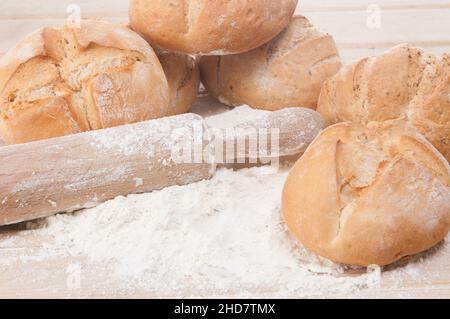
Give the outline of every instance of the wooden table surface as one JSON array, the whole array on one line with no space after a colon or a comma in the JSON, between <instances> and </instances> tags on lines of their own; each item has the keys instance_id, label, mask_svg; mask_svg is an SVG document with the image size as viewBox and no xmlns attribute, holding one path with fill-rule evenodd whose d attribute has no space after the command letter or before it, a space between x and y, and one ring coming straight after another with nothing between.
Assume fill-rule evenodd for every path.
<instances>
[{"instance_id":1,"label":"wooden table surface","mask_svg":"<svg viewBox=\"0 0 450 319\"><path fill-rule=\"evenodd\" d=\"M343 58L346 62L362 57L379 53L399 43L409 42L435 53L450 52L450 0L300 0L298 12L308 17L321 29L334 35L339 47ZM49 259L38 263L29 264L24 260L11 267L0 266L0 297L101 297L105 296L128 297L169 297L174 295L170 292L151 294L140 291L132 293L122 293L115 289L114 282L108 281L104 270L89 269L93 284L84 285L82 291L73 291L67 287L67 268L74 260ZM68 6L72 3L79 4L82 16L86 18L105 18L109 20L121 22L127 21L127 0L47 0L43 1L31 0L1 0L0 5L0 55L4 53L21 38L30 32L42 26L62 24L68 15ZM415 265L412 274L407 262L395 266L396 271L388 269L383 275L380 288L347 295L345 297L380 297L397 298L408 297L431 298L450 298L450 246L445 243L415 261ZM0 258L23 255L29 251L38 250L49 238L38 238L30 233L17 231L14 227L0 228ZM398 269L405 269L405 275L399 278ZM109 283L100 289L97 283L103 281ZM9 238L14 238L14 244L9 245L5 244ZM37 278L32 270L40 270L41 277Z\"/></svg>"}]
</instances>

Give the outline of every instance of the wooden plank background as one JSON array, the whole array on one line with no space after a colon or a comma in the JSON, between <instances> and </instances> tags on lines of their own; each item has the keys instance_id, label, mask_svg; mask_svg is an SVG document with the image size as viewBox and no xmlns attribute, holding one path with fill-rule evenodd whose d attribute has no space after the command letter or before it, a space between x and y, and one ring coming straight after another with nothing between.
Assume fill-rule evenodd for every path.
<instances>
[{"instance_id":1,"label":"wooden plank background","mask_svg":"<svg viewBox=\"0 0 450 319\"><path fill-rule=\"evenodd\" d=\"M397 44L410 42L434 53L450 52L450 0L301 0L297 12L310 18L317 27L334 35L345 61L351 60L381 52ZM25 262L7 268L0 266L0 297L97 297L101 296L134 297L171 297L171 292L161 292L155 295L137 291L131 294L117 291L114 282L110 282L104 270L92 269L82 270L88 272L91 279L84 283L82 291L72 291L67 288L66 277L66 266L77 261L72 260L50 259L31 266ZM102 18L119 22L127 21L128 0L80 0L76 1L62 0L0 0L0 55L5 52L21 38L38 27L62 24L68 15L67 6L74 3L80 5L82 16L86 18ZM415 276L405 276L400 280L389 271L384 274L380 289L351 296L356 297L397 297L450 298L450 249L446 243L437 249L440 253L427 253L427 258L414 269ZM3 245L0 249L0 257L21 256L40 247L47 242L50 238L37 238L25 232L18 233L14 228L0 228L0 241L6 238L15 238L13 246ZM380 25L374 28L367 23L370 18L378 14L375 9L379 9ZM38 269L40 276L35 276ZM189 291L183 295L189 296ZM30 271L31 267L36 271Z\"/></svg>"},{"instance_id":2,"label":"wooden plank background","mask_svg":"<svg viewBox=\"0 0 450 319\"><path fill-rule=\"evenodd\" d=\"M297 12L310 18L317 27L334 35L339 46L344 60L348 61L368 55L375 54L399 43L410 42L433 52L440 53L448 51L450 44L450 0L301 0ZM66 0L45 0L44 2L35 0L1 0L0 5L0 54L5 52L21 38L39 27L62 24L68 15L67 9L70 4L79 4L83 18L103 18L114 21L121 22L127 21L128 0L80 0L76 1ZM380 28L374 28L367 25L367 20L377 14L367 9L376 9L377 5L380 10Z\"/></svg>"}]
</instances>

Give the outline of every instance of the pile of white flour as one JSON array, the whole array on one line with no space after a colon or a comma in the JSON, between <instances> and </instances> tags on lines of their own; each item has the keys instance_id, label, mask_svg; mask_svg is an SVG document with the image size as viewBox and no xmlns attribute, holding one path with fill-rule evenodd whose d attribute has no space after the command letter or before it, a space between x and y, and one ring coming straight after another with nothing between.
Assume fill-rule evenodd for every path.
<instances>
[{"instance_id":1,"label":"pile of white flour","mask_svg":"<svg viewBox=\"0 0 450 319\"><path fill-rule=\"evenodd\" d=\"M113 272L107 275L120 284L120 289L124 291L138 289L157 295L176 295L192 297L229 295L244 297L302 297L349 293L379 285L381 275L379 267L352 277L346 274L343 267L320 258L299 245L287 230L281 214L281 192L290 167L286 167L275 173L264 168L254 168L237 171L222 169L217 172L213 179L186 186L178 186L147 194L120 197L94 208L73 214L60 215L29 224L29 232L37 236L52 236L56 241L43 247L35 257L43 259L56 254L66 257L87 257L86 268L90 265ZM219 117L210 118L210 124L218 126L220 121L242 121L256 115L244 106ZM13 264L18 261L3 259L0 264Z\"/></svg>"},{"instance_id":2,"label":"pile of white flour","mask_svg":"<svg viewBox=\"0 0 450 319\"><path fill-rule=\"evenodd\" d=\"M283 296L310 296L325 292L346 293L376 285L380 274L376 272L355 277L344 278L342 267L318 258L298 245L288 233L281 216L280 205L280 195L287 173L286 169L276 174L267 175L265 168L253 168L234 172L230 170L219 170L212 180L180 187L172 187L153 193L118 198L96 208L69 215L61 215L40 221L36 231L40 235L50 235L56 237L56 243L45 248L51 251L64 251L71 256L87 256L93 264L112 264L113 276L124 283L122 289L137 288L155 292L193 291L198 296L221 292L249 296L259 292Z\"/></svg>"}]
</instances>

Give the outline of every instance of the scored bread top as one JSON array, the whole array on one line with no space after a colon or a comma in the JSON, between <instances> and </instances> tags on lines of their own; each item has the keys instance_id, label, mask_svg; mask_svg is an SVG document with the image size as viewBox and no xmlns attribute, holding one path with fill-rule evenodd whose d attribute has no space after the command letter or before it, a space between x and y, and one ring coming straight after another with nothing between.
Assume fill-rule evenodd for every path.
<instances>
[{"instance_id":1,"label":"scored bread top","mask_svg":"<svg viewBox=\"0 0 450 319\"><path fill-rule=\"evenodd\" d=\"M325 80L337 73L342 65L334 39L328 34L322 33L312 25L308 19L302 16L294 16L287 27L280 34L265 45L246 53L226 56L202 57L200 61L202 80L209 92L225 104L233 106L246 104L256 108L268 110L276 110L287 107L303 107L316 108L321 88Z\"/></svg>"},{"instance_id":2,"label":"scored bread top","mask_svg":"<svg viewBox=\"0 0 450 319\"><path fill-rule=\"evenodd\" d=\"M364 266L372 264L384 265L397 261L403 257L421 252L435 245L445 237L450 228L450 167L445 159L423 136L413 129L404 126L371 122L367 126L350 123L341 123L328 128L312 144L290 173L283 192L283 212L290 229L303 244L320 255L341 263Z\"/></svg>"},{"instance_id":3,"label":"scored bread top","mask_svg":"<svg viewBox=\"0 0 450 319\"><path fill-rule=\"evenodd\" d=\"M220 55L240 53L251 50L269 41L285 27L294 13L297 5L297 0L163 0L131 0L129 11L130 24L135 31L140 33L149 41L163 48L171 51L191 54L212 55Z\"/></svg>"},{"instance_id":4,"label":"scored bread top","mask_svg":"<svg viewBox=\"0 0 450 319\"><path fill-rule=\"evenodd\" d=\"M434 146L450 161L450 55L446 54L439 56L427 53L409 44L402 44L376 57L371 57L362 59L342 68L340 72L325 83L321 92L318 105L318 110L324 117L328 124L349 121L361 123L367 123L371 121L399 121L406 122L416 128L431 141Z\"/></svg>"},{"instance_id":5,"label":"scored bread top","mask_svg":"<svg viewBox=\"0 0 450 319\"><path fill-rule=\"evenodd\" d=\"M22 41L0 60L0 89L1 117L0 131L6 143L19 143L89 130L114 126L162 116L168 103L168 84L158 59L150 46L138 35L124 26L116 25L103 21L83 20L79 28L73 28L67 25L62 28L44 28L35 32Z\"/></svg>"}]
</instances>

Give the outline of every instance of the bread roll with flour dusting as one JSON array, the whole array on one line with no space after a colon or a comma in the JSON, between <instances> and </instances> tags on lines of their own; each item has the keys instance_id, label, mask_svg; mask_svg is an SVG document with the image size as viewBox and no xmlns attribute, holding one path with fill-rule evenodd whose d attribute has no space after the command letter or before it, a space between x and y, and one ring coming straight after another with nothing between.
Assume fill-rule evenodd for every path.
<instances>
[{"instance_id":1,"label":"bread roll with flour dusting","mask_svg":"<svg viewBox=\"0 0 450 319\"><path fill-rule=\"evenodd\" d=\"M301 107L316 108L321 88L324 82L339 71L341 63L336 45L333 39L330 35L319 32L305 17L298 16L293 18L290 24L282 33L270 42L250 52L238 55L209 57L202 57L200 64L202 81L209 92L223 103L232 106L246 104L256 108L268 110L277 110L288 107Z\"/></svg>"},{"instance_id":2,"label":"bread roll with flour dusting","mask_svg":"<svg viewBox=\"0 0 450 319\"><path fill-rule=\"evenodd\" d=\"M394 48L379 56L362 59L343 68L338 74L327 81L322 90L319 101L318 110L324 117L328 125L348 121L367 123L371 121L384 121L405 122L418 130L450 161L450 54L439 56L427 53L411 45L404 44Z\"/></svg>"},{"instance_id":3,"label":"bread roll with flour dusting","mask_svg":"<svg viewBox=\"0 0 450 319\"><path fill-rule=\"evenodd\" d=\"M169 90L166 77L159 61L150 45L137 34L124 26L117 25L102 21L83 20L79 28L67 25L62 28L44 28L32 34L7 53L0 61L0 132L5 142L9 144L22 143L85 131L111 127L160 117L166 115L169 101Z\"/></svg>"},{"instance_id":4,"label":"bread roll with flour dusting","mask_svg":"<svg viewBox=\"0 0 450 319\"><path fill-rule=\"evenodd\" d=\"M148 41L168 50L178 52L190 54L206 54L219 55L241 53L251 50L269 41L285 28L295 11L298 0L164 0L131 0L129 10L130 24L133 29L144 36Z\"/></svg>"},{"instance_id":5,"label":"bread roll with flour dusting","mask_svg":"<svg viewBox=\"0 0 450 319\"><path fill-rule=\"evenodd\" d=\"M282 202L284 217L292 233L308 248L320 255L337 262L353 265L367 266L372 264L387 265L407 256L419 253L432 247L444 239L450 229L450 166L443 156L418 132L410 128L388 124L371 123L367 126L349 123L341 123L328 128L316 139L290 173L284 188Z\"/></svg>"},{"instance_id":6,"label":"bread roll with flour dusting","mask_svg":"<svg viewBox=\"0 0 450 319\"><path fill-rule=\"evenodd\" d=\"M200 75L198 65L194 57L187 55L164 51L159 49L155 49L168 81L170 94L170 100L166 115L170 116L182 114L188 112L195 101L198 95L200 84Z\"/></svg>"}]
</instances>

